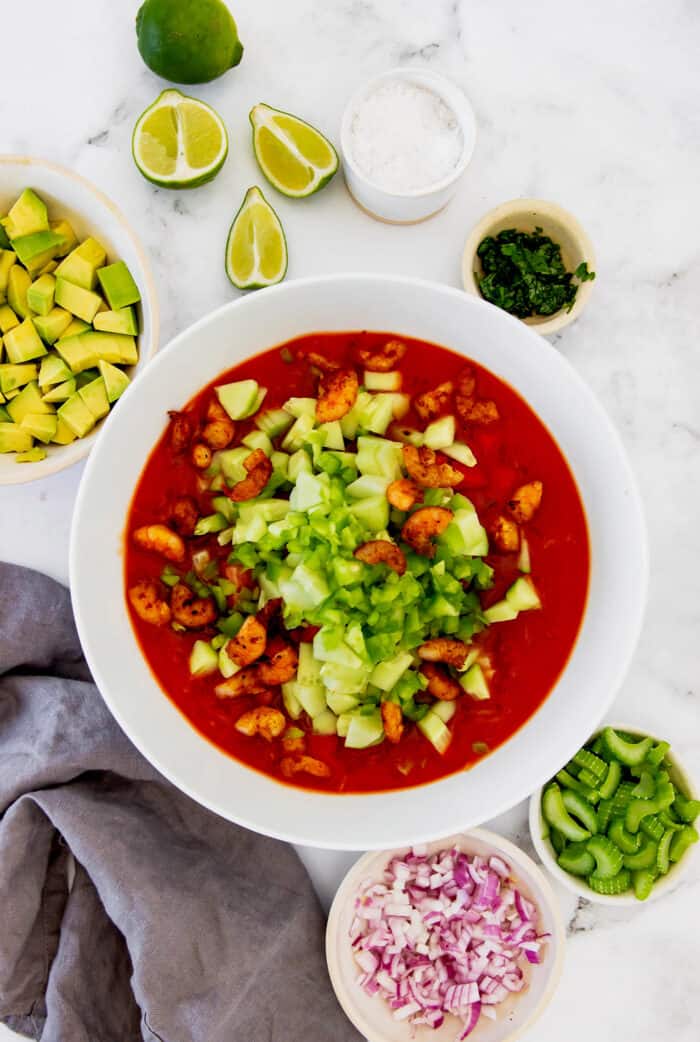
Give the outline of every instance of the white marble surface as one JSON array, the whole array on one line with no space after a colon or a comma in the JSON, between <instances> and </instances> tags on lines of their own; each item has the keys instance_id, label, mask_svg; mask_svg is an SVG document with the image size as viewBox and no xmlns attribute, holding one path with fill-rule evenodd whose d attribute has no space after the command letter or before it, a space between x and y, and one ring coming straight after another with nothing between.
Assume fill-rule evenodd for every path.
<instances>
[{"instance_id":1,"label":"white marble surface","mask_svg":"<svg viewBox=\"0 0 700 1042\"><path fill-rule=\"evenodd\" d=\"M596 245L598 278L589 308L578 324L557 336L557 344L596 390L620 428L644 492L652 549L651 595L642 642L615 707L615 717L643 723L668 736L699 776L698 654L700 561L696 520L700 509L700 355L698 351L698 289L700 270L696 198L700 176L700 9L688 0L591 0L583 6L544 0L528 5L515 0L266 0L232 3L246 51L242 65L219 81L191 92L214 104L228 123L233 148L217 181L193 194L158 191L141 179L130 158L130 133L136 117L164 86L140 62L132 28L138 0L37 0L3 5L0 110L0 152L36 154L65 163L96 181L124 210L151 253L163 310L163 343L193 320L236 295L224 277L222 255L228 225L247 187L260 179L249 146L248 109L260 99L303 115L336 137L344 100L361 80L396 64L426 65L448 73L468 92L481 128L476 153L458 197L445 213L422 225L400 229L375 223L354 207L339 176L325 192L303 203L271 195L289 235L289 278L330 271L367 270L413 274L457 285L462 244L470 227L485 210L512 196L536 196L557 200L578 215ZM529 1036L541 1042L634 1042L690 1042L698 1037L697 967L700 960L700 858L682 888L662 902L629 911L582 906L560 891L570 936L563 982L548 1012ZM80 467L50 480L0 492L0 555L66 579L69 527ZM327 901L351 855L304 852L320 891ZM524 803L496 824L527 847Z\"/></svg>"}]
</instances>

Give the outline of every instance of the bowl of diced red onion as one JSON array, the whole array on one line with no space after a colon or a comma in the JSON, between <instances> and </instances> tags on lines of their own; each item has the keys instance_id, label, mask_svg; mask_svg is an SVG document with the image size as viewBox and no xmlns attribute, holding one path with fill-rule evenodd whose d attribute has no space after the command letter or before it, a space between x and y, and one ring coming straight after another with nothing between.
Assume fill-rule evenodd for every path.
<instances>
[{"instance_id":1,"label":"bowl of diced red onion","mask_svg":"<svg viewBox=\"0 0 700 1042\"><path fill-rule=\"evenodd\" d=\"M369 1042L455 1042L469 1037L474 1042L514 1042L542 1013L552 997L562 970L565 933L556 897L542 872L526 854L507 840L485 830L477 829L427 845L366 854L349 870L337 893L328 918L326 949L329 972L336 995L347 1016Z\"/></svg>"}]
</instances>

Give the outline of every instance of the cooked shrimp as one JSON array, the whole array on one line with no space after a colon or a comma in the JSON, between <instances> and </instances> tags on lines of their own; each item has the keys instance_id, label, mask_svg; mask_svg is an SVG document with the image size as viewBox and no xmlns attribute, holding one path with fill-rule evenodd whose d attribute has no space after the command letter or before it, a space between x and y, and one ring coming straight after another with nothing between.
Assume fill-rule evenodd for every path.
<instances>
[{"instance_id":1,"label":"cooked shrimp","mask_svg":"<svg viewBox=\"0 0 700 1042\"><path fill-rule=\"evenodd\" d=\"M331 372L340 368L339 363L329 359L317 352L312 350L308 351L300 352L299 357L324 373Z\"/></svg>"},{"instance_id":2,"label":"cooked shrimp","mask_svg":"<svg viewBox=\"0 0 700 1042\"><path fill-rule=\"evenodd\" d=\"M402 530L402 538L418 553L424 556L433 557L436 549L432 541L437 536L443 532L450 522L453 516L453 512L447 508L439 507L423 507L414 512L404 524Z\"/></svg>"},{"instance_id":3,"label":"cooked shrimp","mask_svg":"<svg viewBox=\"0 0 700 1042\"><path fill-rule=\"evenodd\" d=\"M468 646L463 641L456 639L443 637L429 640L417 648L418 657L424 661L435 662L442 662L460 669L466 660L469 650Z\"/></svg>"},{"instance_id":4,"label":"cooked shrimp","mask_svg":"<svg viewBox=\"0 0 700 1042\"><path fill-rule=\"evenodd\" d=\"M368 370L374 372L387 372L392 371L406 353L407 347L402 341L394 339L387 342L379 347L372 348L364 347L358 348L355 353L357 360Z\"/></svg>"},{"instance_id":5,"label":"cooked shrimp","mask_svg":"<svg viewBox=\"0 0 700 1042\"><path fill-rule=\"evenodd\" d=\"M371 540L356 548L354 555L357 559L369 565L384 564L400 576L406 572L406 561L405 556L398 546L387 540Z\"/></svg>"},{"instance_id":6,"label":"cooked shrimp","mask_svg":"<svg viewBox=\"0 0 700 1042\"><path fill-rule=\"evenodd\" d=\"M516 489L508 503L510 511L517 522L522 523L530 521L540 506L543 493L543 482L536 480L520 486Z\"/></svg>"},{"instance_id":7,"label":"cooked shrimp","mask_svg":"<svg viewBox=\"0 0 700 1042\"><path fill-rule=\"evenodd\" d=\"M398 744L403 734L404 728L402 711L399 705L393 702L381 702L381 715L385 734L388 741L393 744Z\"/></svg>"},{"instance_id":8,"label":"cooked shrimp","mask_svg":"<svg viewBox=\"0 0 700 1042\"><path fill-rule=\"evenodd\" d=\"M182 562L185 556L185 546L181 536L164 524L153 524L137 528L132 534L133 541L139 548L157 553L169 560L175 562Z\"/></svg>"},{"instance_id":9,"label":"cooked shrimp","mask_svg":"<svg viewBox=\"0 0 700 1042\"><path fill-rule=\"evenodd\" d=\"M351 369L336 369L324 375L321 382L319 395L316 405L316 419L319 424L339 420L349 412L356 402L359 387L357 374Z\"/></svg>"},{"instance_id":10,"label":"cooked shrimp","mask_svg":"<svg viewBox=\"0 0 700 1042\"><path fill-rule=\"evenodd\" d=\"M421 489L415 482L408 478L402 478L392 482L388 487L386 495L389 504L399 510L407 511L423 499L423 493Z\"/></svg>"},{"instance_id":11,"label":"cooked shrimp","mask_svg":"<svg viewBox=\"0 0 700 1042\"><path fill-rule=\"evenodd\" d=\"M189 445L193 434L193 425L190 417L186 412L169 411L170 422L170 442L173 452L178 454L184 452Z\"/></svg>"},{"instance_id":12,"label":"cooked shrimp","mask_svg":"<svg viewBox=\"0 0 700 1042\"><path fill-rule=\"evenodd\" d=\"M460 684L442 666L427 662L422 665L420 671L428 681L427 692L433 697L441 701L454 701L464 693Z\"/></svg>"},{"instance_id":13,"label":"cooked shrimp","mask_svg":"<svg viewBox=\"0 0 700 1042\"><path fill-rule=\"evenodd\" d=\"M217 616L216 606L212 598L208 597L199 598L183 583L177 583L172 591L171 600L173 619L188 629L197 629L202 628L214 622Z\"/></svg>"},{"instance_id":14,"label":"cooked shrimp","mask_svg":"<svg viewBox=\"0 0 700 1042\"><path fill-rule=\"evenodd\" d=\"M191 457L193 465L198 469L204 470L210 466L212 458L212 452L208 445L200 442L192 446Z\"/></svg>"},{"instance_id":15,"label":"cooked shrimp","mask_svg":"<svg viewBox=\"0 0 700 1042\"><path fill-rule=\"evenodd\" d=\"M280 769L283 777L290 778L299 773L306 773L318 778L326 778L330 776L331 772L330 768L323 762L313 757L306 755L302 755L296 758L284 757L280 762Z\"/></svg>"},{"instance_id":16,"label":"cooked shrimp","mask_svg":"<svg viewBox=\"0 0 700 1042\"><path fill-rule=\"evenodd\" d=\"M236 730L245 735L251 737L258 735L270 742L281 735L286 725L285 715L279 710L266 706L259 706L242 714L235 723Z\"/></svg>"},{"instance_id":17,"label":"cooked shrimp","mask_svg":"<svg viewBox=\"0 0 700 1042\"><path fill-rule=\"evenodd\" d=\"M491 400L477 400L476 391L476 379L474 371L471 367L466 367L460 374L457 379L455 401L458 414L464 423L485 424L491 423L499 418L499 412L495 402Z\"/></svg>"},{"instance_id":18,"label":"cooked shrimp","mask_svg":"<svg viewBox=\"0 0 700 1042\"><path fill-rule=\"evenodd\" d=\"M166 625L171 620L171 611L169 605L162 595L163 591L161 584L150 580L141 580L128 590L128 598L137 615L143 620L153 625L160 626Z\"/></svg>"},{"instance_id":19,"label":"cooked shrimp","mask_svg":"<svg viewBox=\"0 0 700 1042\"><path fill-rule=\"evenodd\" d=\"M202 431L202 438L211 449L218 450L225 449L234 439L236 428L234 422L217 399L212 399L208 406L206 416L207 422Z\"/></svg>"},{"instance_id":20,"label":"cooked shrimp","mask_svg":"<svg viewBox=\"0 0 700 1042\"><path fill-rule=\"evenodd\" d=\"M263 696L267 691L267 686L260 680L256 666L249 666L241 670L228 679L218 685L214 690L218 698L234 698L253 695Z\"/></svg>"},{"instance_id":21,"label":"cooked shrimp","mask_svg":"<svg viewBox=\"0 0 700 1042\"><path fill-rule=\"evenodd\" d=\"M240 564L235 563L226 563L223 568L223 575L239 589L246 588L252 589L255 584L254 573Z\"/></svg>"},{"instance_id":22,"label":"cooked shrimp","mask_svg":"<svg viewBox=\"0 0 700 1042\"><path fill-rule=\"evenodd\" d=\"M284 735L282 741L282 747L284 752L288 754L304 754L306 750L306 741L305 737L302 733L301 735Z\"/></svg>"},{"instance_id":23,"label":"cooked shrimp","mask_svg":"<svg viewBox=\"0 0 700 1042\"><path fill-rule=\"evenodd\" d=\"M238 666L245 667L256 661L265 651L267 639L266 628L253 614L246 618L236 636L227 643L227 654Z\"/></svg>"},{"instance_id":24,"label":"cooked shrimp","mask_svg":"<svg viewBox=\"0 0 700 1042\"><path fill-rule=\"evenodd\" d=\"M193 535L197 523L199 519L199 513L197 505L194 499L189 496L183 496L174 501L170 519L173 526L180 535L187 537Z\"/></svg>"},{"instance_id":25,"label":"cooked shrimp","mask_svg":"<svg viewBox=\"0 0 700 1042\"><path fill-rule=\"evenodd\" d=\"M447 407L454 390L454 385L452 381L445 381L434 388L419 395L413 399L413 407L423 421L429 421L440 415Z\"/></svg>"},{"instance_id":26,"label":"cooked shrimp","mask_svg":"<svg viewBox=\"0 0 700 1042\"><path fill-rule=\"evenodd\" d=\"M242 502L257 497L263 490L271 477L273 470L271 461L261 449L255 449L243 462L243 466L247 473L247 477L235 484L229 493L230 498L235 502Z\"/></svg>"},{"instance_id":27,"label":"cooked shrimp","mask_svg":"<svg viewBox=\"0 0 700 1042\"><path fill-rule=\"evenodd\" d=\"M402 445L403 462L411 478L420 486L424 488L440 488L457 486L462 482L463 476L461 472L446 462L442 463L438 461L436 454L433 450L427 447L418 447L411 445Z\"/></svg>"},{"instance_id":28,"label":"cooked shrimp","mask_svg":"<svg viewBox=\"0 0 700 1042\"><path fill-rule=\"evenodd\" d=\"M297 672L298 656L296 649L290 644L276 638L268 646L266 652L267 661L259 662L255 668L262 683L266 686L275 686L293 679Z\"/></svg>"},{"instance_id":29,"label":"cooked shrimp","mask_svg":"<svg viewBox=\"0 0 700 1042\"><path fill-rule=\"evenodd\" d=\"M520 544L520 535L518 525L512 520L500 514L490 525L490 532L495 543L498 549L504 552L517 552Z\"/></svg>"}]
</instances>

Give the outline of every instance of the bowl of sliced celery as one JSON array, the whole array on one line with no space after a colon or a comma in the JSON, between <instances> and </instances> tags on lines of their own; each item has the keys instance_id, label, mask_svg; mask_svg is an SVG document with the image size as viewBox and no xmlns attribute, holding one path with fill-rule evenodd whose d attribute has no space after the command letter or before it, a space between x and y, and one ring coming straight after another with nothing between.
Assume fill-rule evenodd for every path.
<instances>
[{"instance_id":1,"label":"bowl of sliced celery","mask_svg":"<svg viewBox=\"0 0 700 1042\"><path fill-rule=\"evenodd\" d=\"M700 814L700 802L692 780L667 741L629 727L607 726L591 738L557 774L531 797L529 818L532 840L543 864L564 887L595 903L633 905L658 898L677 886L690 864L692 852L699 838L695 822Z\"/></svg>"},{"instance_id":2,"label":"bowl of sliced celery","mask_svg":"<svg viewBox=\"0 0 700 1042\"><path fill-rule=\"evenodd\" d=\"M78 461L89 452L104 421L132 379L157 348L158 308L149 262L137 238L116 206L87 180L55 164L29 157L1 156L0 161L0 484L22 483L50 475Z\"/></svg>"}]
</instances>

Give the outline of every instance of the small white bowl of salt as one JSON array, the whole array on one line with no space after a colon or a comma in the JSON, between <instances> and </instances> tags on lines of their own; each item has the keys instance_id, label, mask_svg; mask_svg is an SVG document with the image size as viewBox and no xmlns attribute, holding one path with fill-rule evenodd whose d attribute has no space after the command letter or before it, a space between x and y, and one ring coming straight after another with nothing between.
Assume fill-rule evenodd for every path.
<instances>
[{"instance_id":1,"label":"small white bowl of salt","mask_svg":"<svg viewBox=\"0 0 700 1042\"><path fill-rule=\"evenodd\" d=\"M476 138L476 122L472 108L462 91L446 77L432 71L408 67L393 69L373 79L354 94L344 113L341 128L341 142L346 183L355 201L372 216L391 223L416 223L440 211L451 199L472 156Z\"/></svg>"}]
</instances>

